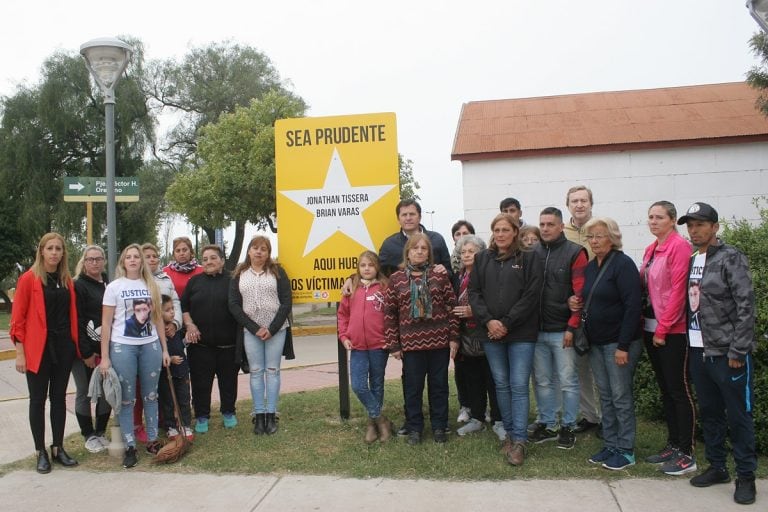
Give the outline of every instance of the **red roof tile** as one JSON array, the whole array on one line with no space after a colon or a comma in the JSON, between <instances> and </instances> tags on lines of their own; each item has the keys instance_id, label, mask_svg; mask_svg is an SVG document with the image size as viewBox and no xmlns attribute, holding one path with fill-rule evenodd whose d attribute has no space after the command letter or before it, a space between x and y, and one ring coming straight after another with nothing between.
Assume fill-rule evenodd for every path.
<instances>
[{"instance_id":1,"label":"red roof tile","mask_svg":"<svg viewBox=\"0 0 768 512\"><path fill-rule=\"evenodd\" d=\"M468 102L463 105L452 153L453 160L469 160L541 154L623 150L639 147L646 148L709 144L744 141L768 140L768 119L754 107L758 93L744 82L642 90L604 92L546 97Z\"/></svg>"}]
</instances>

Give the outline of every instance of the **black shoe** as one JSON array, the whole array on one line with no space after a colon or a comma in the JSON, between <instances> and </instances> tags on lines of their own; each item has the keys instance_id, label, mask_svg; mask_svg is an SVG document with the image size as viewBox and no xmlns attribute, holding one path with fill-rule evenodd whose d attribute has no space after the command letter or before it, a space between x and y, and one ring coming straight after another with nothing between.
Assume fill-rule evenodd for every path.
<instances>
[{"instance_id":1,"label":"black shoe","mask_svg":"<svg viewBox=\"0 0 768 512\"><path fill-rule=\"evenodd\" d=\"M584 418L583 418L577 422L575 430L573 429L575 433L583 433L595 429L601 430L601 425L598 423L591 422Z\"/></svg>"},{"instance_id":2,"label":"black shoe","mask_svg":"<svg viewBox=\"0 0 768 512\"><path fill-rule=\"evenodd\" d=\"M275 434L278 430L275 413L265 413L265 434L270 435Z\"/></svg>"},{"instance_id":3,"label":"black shoe","mask_svg":"<svg viewBox=\"0 0 768 512\"><path fill-rule=\"evenodd\" d=\"M421 443L421 433L416 431L409 431L407 435L407 443L412 446L413 446L417 445Z\"/></svg>"},{"instance_id":4,"label":"black shoe","mask_svg":"<svg viewBox=\"0 0 768 512\"><path fill-rule=\"evenodd\" d=\"M65 467L70 467L77 466L78 462L70 457L65 451L62 447L51 446L51 458L54 463L58 463Z\"/></svg>"},{"instance_id":5,"label":"black shoe","mask_svg":"<svg viewBox=\"0 0 768 512\"><path fill-rule=\"evenodd\" d=\"M252 419L254 426L254 435L262 435L266 432L265 428L266 424L265 415L264 413L256 413Z\"/></svg>"},{"instance_id":6,"label":"black shoe","mask_svg":"<svg viewBox=\"0 0 768 512\"><path fill-rule=\"evenodd\" d=\"M122 462L124 468L131 468L137 465L138 460L137 457L137 452L135 447L129 446L125 451L124 457Z\"/></svg>"},{"instance_id":7,"label":"black shoe","mask_svg":"<svg viewBox=\"0 0 768 512\"><path fill-rule=\"evenodd\" d=\"M731 481L728 471L724 468L716 468L710 465L704 472L690 479L690 484L696 487L708 487L715 484L723 484Z\"/></svg>"},{"instance_id":8,"label":"black shoe","mask_svg":"<svg viewBox=\"0 0 768 512\"><path fill-rule=\"evenodd\" d=\"M735 484L734 501L739 504L749 505L755 503L756 493L755 478L737 477Z\"/></svg>"},{"instance_id":9,"label":"black shoe","mask_svg":"<svg viewBox=\"0 0 768 512\"><path fill-rule=\"evenodd\" d=\"M51 472L51 465L48 454L47 450L37 450L37 462L36 469L38 473L43 474L47 474Z\"/></svg>"},{"instance_id":10,"label":"black shoe","mask_svg":"<svg viewBox=\"0 0 768 512\"><path fill-rule=\"evenodd\" d=\"M571 449L574 447L576 438L574 433L572 429L568 427L564 426L560 428L558 433L557 444L558 449Z\"/></svg>"},{"instance_id":11,"label":"black shoe","mask_svg":"<svg viewBox=\"0 0 768 512\"><path fill-rule=\"evenodd\" d=\"M544 424L540 423L536 427L532 433L528 437L529 441L535 444L540 444L549 441L553 441L557 440L558 436L558 432L554 430L550 429Z\"/></svg>"},{"instance_id":12,"label":"black shoe","mask_svg":"<svg viewBox=\"0 0 768 512\"><path fill-rule=\"evenodd\" d=\"M447 435L445 430L443 429L437 429L433 431L433 439L435 443L446 443L448 439L447 440Z\"/></svg>"},{"instance_id":13,"label":"black shoe","mask_svg":"<svg viewBox=\"0 0 768 512\"><path fill-rule=\"evenodd\" d=\"M410 431L409 430L406 424L403 424L401 428L397 431L397 435L400 437L406 437L408 436Z\"/></svg>"}]
</instances>

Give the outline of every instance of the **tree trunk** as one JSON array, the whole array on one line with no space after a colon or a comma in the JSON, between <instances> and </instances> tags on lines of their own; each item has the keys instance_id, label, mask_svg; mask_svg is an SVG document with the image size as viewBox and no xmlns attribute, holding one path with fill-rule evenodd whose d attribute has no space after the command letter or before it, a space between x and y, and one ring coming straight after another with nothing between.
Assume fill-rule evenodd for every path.
<instances>
[{"instance_id":1,"label":"tree trunk","mask_svg":"<svg viewBox=\"0 0 768 512\"><path fill-rule=\"evenodd\" d=\"M235 222L235 236L232 245L229 257L227 258L226 267L229 270L233 270L239 261L244 241L245 221L238 221Z\"/></svg>"}]
</instances>

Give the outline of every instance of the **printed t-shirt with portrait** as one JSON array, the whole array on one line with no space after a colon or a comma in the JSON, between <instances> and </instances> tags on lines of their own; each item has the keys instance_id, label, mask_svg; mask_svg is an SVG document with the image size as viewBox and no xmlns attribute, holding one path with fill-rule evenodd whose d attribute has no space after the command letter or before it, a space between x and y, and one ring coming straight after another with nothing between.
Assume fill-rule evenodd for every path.
<instances>
[{"instance_id":1,"label":"printed t-shirt with portrait","mask_svg":"<svg viewBox=\"0 0 768 512\"><path fill-rule=\"evenodd\" d=\"M688 333L689 343L691 347L703 347L703 340L701 332L700 313L700 285L706 258L706 253L698 253L693 256L694 259L689 276L688 285Z\"/></svg>"},{"instance_id":2,"label":"printed t-shirt with portrait","mask_svg":"<svg viewBox=\"0 0 768 512\"><path fill-rule=\"evenodd\" d=\"M116 307L112 326L111 341L124 344L139 345L149 343L158 339L156 326L152 322L152 316L153 306L150 291L143 280L134 280L126 278L120 278L107 285L103 300L103 305Z\"/></svg>"}]
</instances>

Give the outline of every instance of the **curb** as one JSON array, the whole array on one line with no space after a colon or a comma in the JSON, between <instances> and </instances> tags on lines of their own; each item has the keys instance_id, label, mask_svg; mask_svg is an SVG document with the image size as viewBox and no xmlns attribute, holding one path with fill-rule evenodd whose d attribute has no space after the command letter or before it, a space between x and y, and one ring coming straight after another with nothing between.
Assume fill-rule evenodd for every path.
<instances>
[{"instance_id":1,"label":"curb","mask_svg":"<svg viewBox=\"0 0 768 512\"><path fill-rule=\"evenodd\" d=\"M293 337L300 336L310 336L323 335L336 334L337 330L336 325L323 325L319 326L292 326L291 328Z\"/></svg>"},{"instance_id":2,"label":"curb","mask_svg":"<svg viewBox=\"0 0 768 512\"><path fill-rule=\"evenodd\" d=\"M292 332L293 336L312 336L336 334L336 325L325 325L323 326L296 326L292 327ZM0 350L0 361L15 359L16 355L15 348L13 349L8 349Z\"/></svg>"}]
</instances>

